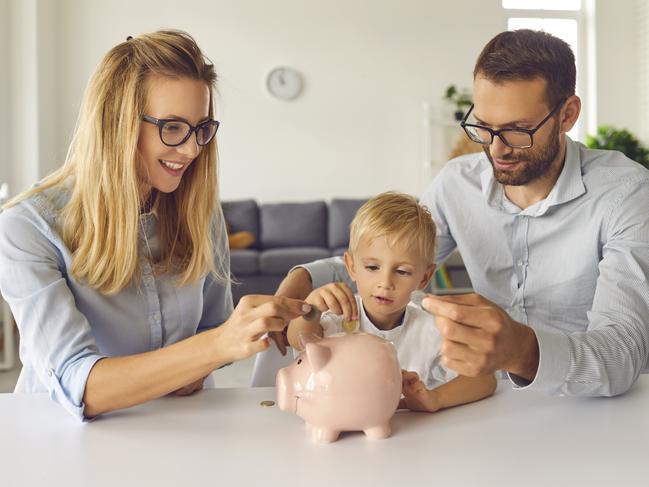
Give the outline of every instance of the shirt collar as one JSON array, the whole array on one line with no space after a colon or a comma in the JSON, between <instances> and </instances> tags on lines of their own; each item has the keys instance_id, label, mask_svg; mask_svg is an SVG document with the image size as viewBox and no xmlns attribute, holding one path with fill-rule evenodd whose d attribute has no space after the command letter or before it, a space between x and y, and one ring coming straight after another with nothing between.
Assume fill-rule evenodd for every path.
<instances>
[{"instance_id":1,"label":"shirt collar","mask_svg":"<svg viewBox=\"0 0 649 487\"><path fill-rule=\"evenodd\" d=\"M557 181L548 196L543 200L520 212L532 216L541 216L550 208L570 201L580 196L586 192L582 177L579 145L566 136L566 152L564 165ZM493 169L485 154L484 157L488 164L486 168L480 175L482 191L489 205L504 211L503 201L505 197L502 184L495 180L493 173Z\"/></svg>"},{"instance_id":2,"label":"shirt collar","mask_svg":"<svg viewBox=\"0 0 649 487\"><path fill-rule=\"evenodd\" d=\"M369 330L370 332L388 340L394 340L400 335L404 327L403 325L408 321L408 310L409 306L407 306L402 315L400 323L392 329L388 330L383 330L376 327L367 314L359 295L357 302L360 306L360 314L359 318L362 326L358 327L362 330Z\"/></svg>"}]
</instances>

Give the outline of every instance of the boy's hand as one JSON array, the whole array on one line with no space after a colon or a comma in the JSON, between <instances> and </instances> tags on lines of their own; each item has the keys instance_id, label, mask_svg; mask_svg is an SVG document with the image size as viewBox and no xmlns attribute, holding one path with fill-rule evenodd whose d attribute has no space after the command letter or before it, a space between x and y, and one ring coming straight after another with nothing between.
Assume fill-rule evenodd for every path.
<instances>
[{"instance_id":1,"label":"boy's hand","mask_svg":"<svg viewBox=\"0 0 649 487\"><path fill-rule=\"evenodd\" d=\"M424 383L421 380L416 372L402 370L402 393L404 396L400 403L400 408L406 408L413 411L417 411L434 412L440 409L439 405L437 401L437 396L434 390L427 390Z\"/></svg>"},{"instance_id":2,"label":"boy's hand","mask_svg":"<svg viewBox=\"0 0 649 487\"><path fill-rule=\"evenodd\" d=\"M335 282L323 286L312 291L304 301L316 307L319 312L323 312L329 310L337 315L343 315L345 320L358 320L358 309L354 294L349 286L342 282Z\"/></svg>"}]
</instances>

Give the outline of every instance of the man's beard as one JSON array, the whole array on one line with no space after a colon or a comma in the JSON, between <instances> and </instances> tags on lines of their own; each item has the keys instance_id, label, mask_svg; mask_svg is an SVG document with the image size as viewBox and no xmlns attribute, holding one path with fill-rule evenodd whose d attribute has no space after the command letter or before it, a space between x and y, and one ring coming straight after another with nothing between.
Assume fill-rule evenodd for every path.
<instances>
[{"instance_id":1,"label":"man's beard","mask_svg":"<svg viewBox=\"0 0 649 487\"><path fill-rule=\"evenodd\" d=\"M511 154L502 158L503 161L520 161L517 168L512 171L499 170L495 166L489 151L489 146L483 146L483 149L492 166L495 178L500 184L511 186L516 186L525 185L533 181L541 178L549 174L552 164L558 155L560 149L558 125L557 130L553 131L546 145L535 150L532 148L528 149L516 150Z\"/></svg>"}]
</instances>

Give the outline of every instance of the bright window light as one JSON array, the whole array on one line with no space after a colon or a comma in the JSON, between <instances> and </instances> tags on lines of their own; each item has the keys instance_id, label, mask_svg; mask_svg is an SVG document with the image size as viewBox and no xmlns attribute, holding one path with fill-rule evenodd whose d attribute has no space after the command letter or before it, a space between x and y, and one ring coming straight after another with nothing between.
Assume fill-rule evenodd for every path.
<instances>
[{"instance_id":1,"label":"bright window light","mask_svg":"<svg viewBox=\"0 0 649 487\"><path fill-rule=\"evenodd\" d=\"M577 11L581 9L582 4L581 0L502 0L502 7L506 9L535 10L540 10Z\"/></svg>"}]
</instances>

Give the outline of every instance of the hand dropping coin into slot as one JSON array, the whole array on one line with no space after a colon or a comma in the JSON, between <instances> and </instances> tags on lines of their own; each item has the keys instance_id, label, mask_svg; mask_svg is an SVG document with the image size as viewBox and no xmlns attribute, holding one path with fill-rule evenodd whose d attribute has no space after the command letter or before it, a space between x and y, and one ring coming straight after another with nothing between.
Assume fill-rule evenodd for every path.
<instances>
[{"instance_id":1,"label":"hand dropping coin into slot","mask_svg":"<svg viewBox=\"0 0 649 487\"><path fill-rule=\"evenodd\" d=\"M342 326L343 330L348 334L354 333L358 332L359 328L359 320L342 320ZM312 321L315 319L320 317L321 313L314 305L311 305L311 310L307 314L303 315L303 319L307 321Z\"/></svg>"}]
</instances>

